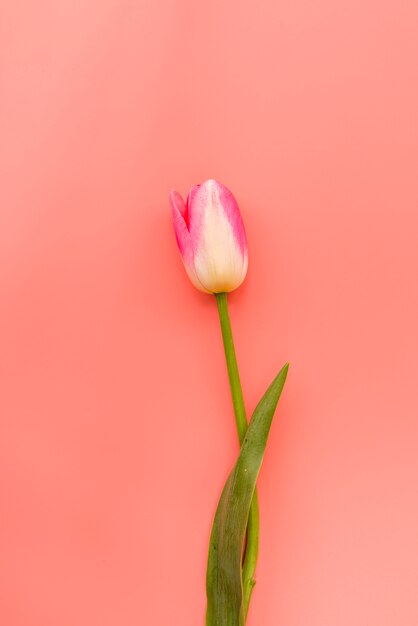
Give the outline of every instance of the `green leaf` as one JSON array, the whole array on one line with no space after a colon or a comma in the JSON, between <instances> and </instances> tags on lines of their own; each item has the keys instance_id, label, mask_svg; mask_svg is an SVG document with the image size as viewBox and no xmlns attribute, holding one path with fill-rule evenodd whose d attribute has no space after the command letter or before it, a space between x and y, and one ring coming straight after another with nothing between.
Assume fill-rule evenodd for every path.
<instances>
[{"instance_id":1,"label":"green leaf","mask_svg":"<svg viewBox=\"0 0 418 626\"><path fill-rule=\"evenodd\" d=\"M275 378L257 406L250 421L238 458L226 482L217 507L210 540L206 581L207 601L206 626L243 626L245 622L242 581L242 559L248 515L257 479L263 458L269 432L275 410L287 376L288 364L286 364Z\"/></svg>"}]
</instances>

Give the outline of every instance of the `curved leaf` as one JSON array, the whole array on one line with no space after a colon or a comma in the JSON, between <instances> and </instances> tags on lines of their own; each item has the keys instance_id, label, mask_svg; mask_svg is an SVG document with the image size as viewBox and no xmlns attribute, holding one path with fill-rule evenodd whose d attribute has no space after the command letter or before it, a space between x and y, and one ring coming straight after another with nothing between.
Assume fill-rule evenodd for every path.
<instances>
[{"instance_id":1,"label":"curved leaf","mask_svg":"<svg viewBox=\"0 0 418 626\"><path fill-rule=\"evenodd\" d=\"M206 626L244 626L245 620L242 581L242 556L249 511L257 479L263 458L269 432L275 409L286 379L288 368L287 363L281 370L257 405L250 422L237 460L226 482L217 507L210 540L206 581L207 601Z\"/></svg>"}]
</instances>

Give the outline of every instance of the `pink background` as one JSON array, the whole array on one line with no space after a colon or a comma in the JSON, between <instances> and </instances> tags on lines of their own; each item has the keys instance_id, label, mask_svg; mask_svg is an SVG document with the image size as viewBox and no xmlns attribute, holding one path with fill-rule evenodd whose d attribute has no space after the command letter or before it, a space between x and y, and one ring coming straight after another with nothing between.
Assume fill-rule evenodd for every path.
<instances>
[{"instance_id":1,"label":"pink background","mask_svg":"<svg viewBox=\"0 0 418 626\"><path fill-rule=\"evenodd\" d=\"M186 194L190 185L213 176L232 188L243 211L250 247L249 275L243 287L231 297L231 310L247 406L250 412L273 376L287 358L292 363L259 482L262 518L260 558L249 626L415 626L418 622L418 402L417 386L418 72L417 5L415 0L221 1L203 3L190 0L60 0L2 0L0 23L0 236L1 502L0 621L3 626L195 626L204 622L206 554L212 515L223 481L238 451L214 300L192 289L182 268L171 227L167 199L170 186Z\"/></svg>"}]
</instances>

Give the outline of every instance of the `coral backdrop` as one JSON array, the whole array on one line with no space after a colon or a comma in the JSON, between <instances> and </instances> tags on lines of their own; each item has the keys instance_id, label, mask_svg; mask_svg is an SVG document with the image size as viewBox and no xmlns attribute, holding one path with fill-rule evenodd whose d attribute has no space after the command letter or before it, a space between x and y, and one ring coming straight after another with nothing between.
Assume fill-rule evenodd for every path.
<instances>
[{"instance_id":1,"label":"coral backdrop","mask_svg":"<svg viewBox=\"0 0 418 626\"><path fill-rule=\"evenodd\" d=\"M418 151L418 9L415 0L222 1L153 0L2 0L0 24L0 481L0 623L5 626L197 626L204 623L206 554L211 520L221 486L238 450L214 299L194 291L183 271L172 232L167 197L170 186L186 194L190 185L213 176L235 191L246 225L250 249L249 277L230 302L247 407L250 412L280 366L289 358L291 366L260 477L261 550L249 626L415 626L418 622L418 399L417 387Z\"/></svg>"}]
</instances>

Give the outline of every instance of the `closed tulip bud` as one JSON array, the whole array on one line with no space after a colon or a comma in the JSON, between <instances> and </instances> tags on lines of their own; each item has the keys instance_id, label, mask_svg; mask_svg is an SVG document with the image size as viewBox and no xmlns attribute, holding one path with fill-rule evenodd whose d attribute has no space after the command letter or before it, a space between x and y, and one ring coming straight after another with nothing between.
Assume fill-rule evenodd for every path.
<instances>
[{"instance_id":1,"label":"closed tulip bud","mask_svg":"<svg viewBox=\"0 0 418 626\"><path fill-rule=\"evenodd\" d=\"M170 203L172 211L175 234L182 259L189 278L196 288L206 293L216 293L229 292L237 288L243 281L247 273L248 259L248 251L245 230L237 203L232 193L222 184L214 180L208 180L203 183L192 187L185 202L175 190L170 191Z\"/></svg>"}]
</instances>

